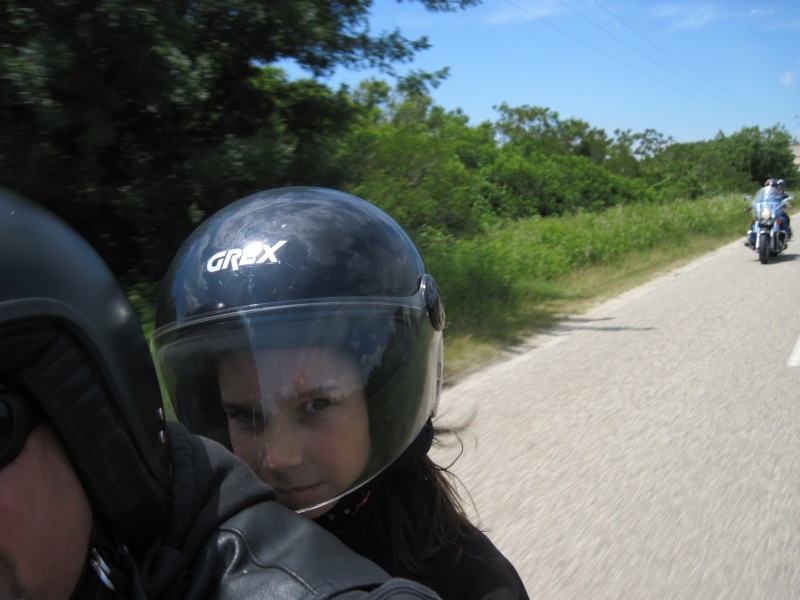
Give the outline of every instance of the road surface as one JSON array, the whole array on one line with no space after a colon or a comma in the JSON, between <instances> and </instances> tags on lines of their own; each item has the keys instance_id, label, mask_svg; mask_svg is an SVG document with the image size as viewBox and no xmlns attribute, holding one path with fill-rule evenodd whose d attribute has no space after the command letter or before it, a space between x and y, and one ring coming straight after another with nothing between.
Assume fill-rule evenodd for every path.
<instances>
[{"instance_id":1,"label":"road surface","mask_svg":"<svg viewBox=\"0 0 800 600\"><path fill-rule=\"evenodd\" d=\"M800 259L793 251L761 266L755 253L736 242L561 324L509 353L509 358L446 388L440 403L440 421L452 423L474 412L475 420L463 437L464 450L452 469L472 495L481 527L517 568L532 598L800 598L800 573ZM449 463L456 450L447 447L433 452L439 462Z\"/></svg>"}]
</instances>

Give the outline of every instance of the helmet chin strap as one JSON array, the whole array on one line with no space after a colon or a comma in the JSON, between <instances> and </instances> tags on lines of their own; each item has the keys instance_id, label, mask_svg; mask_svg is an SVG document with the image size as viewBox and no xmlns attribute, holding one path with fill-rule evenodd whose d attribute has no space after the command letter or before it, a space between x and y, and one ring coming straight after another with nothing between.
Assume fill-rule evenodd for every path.
<instances>
[{"instance_id":1,"label":"helmet chin strap","mask_svg":"<svg viewBox=\"0 0 800 600\"><path fill-rule=\"evenodd\" d=\"M386 470L386 472L392 471L406 466L414 461L423 457L427 454L431 447L434 434L434 429L431 418L429 418L419 433L408 447Z\"/></svg>"}]
</instances>

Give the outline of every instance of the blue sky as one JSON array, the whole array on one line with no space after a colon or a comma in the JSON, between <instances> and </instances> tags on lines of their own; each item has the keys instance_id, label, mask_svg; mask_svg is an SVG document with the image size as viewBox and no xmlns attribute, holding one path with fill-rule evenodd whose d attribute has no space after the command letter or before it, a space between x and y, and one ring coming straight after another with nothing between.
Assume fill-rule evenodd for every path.
<instances>
[{"instance_id":1,"label":"blue sky","mask_svg":"<svg viewBox=\"0 0 800 600\"><path fill-rule=\"evenodd\" d=\"M483 5L455 13L428 13L416 2L375 1L370 22L373 33L398 28L407 37L427 36L432 47L398 70L435 70L449 66L451 75L432 93L435 103L449 110L462 109L473 125L499 117L494 107L504 102L513 107L525 105L545 107L557 112L560 118L578 118L611 134L617 129L639 132L652 128L681 142L711 139L720 131L729 136L745 126L770 127L779 123L800 138L800 2L796 0L725 0L670 2L635 0L484 0ZM340 83L356 84L374 73L339 71L325 82L335 87ZM283 65L293 77L301 72Z\"/></svg>"}]
</instances>

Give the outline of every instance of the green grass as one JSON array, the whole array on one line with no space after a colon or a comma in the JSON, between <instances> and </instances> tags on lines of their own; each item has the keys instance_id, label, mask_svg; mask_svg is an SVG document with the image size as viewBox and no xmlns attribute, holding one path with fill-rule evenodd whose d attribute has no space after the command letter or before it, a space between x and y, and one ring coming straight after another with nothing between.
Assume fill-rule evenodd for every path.
<instances>
[{"instance_id":1,"label":"green grass","mask_svg":"<svg viewBox=\"0 0 800 600\"><path fill-rule=\"evenodd\" d=\"M618 207L600 214L582 214L554 219L530 219L507 224L471 240L450 240L447 245L428 244L423 250L430 269L440 283L447 308L448 324L445 330L445 382L450 383L504 356L504 351L569 315L584 311L592 304L617 295L744 235L750 217L742 212L743 198L739 194L667 205Z\"/></svg>"},{"instance_id":2,"label":"green grass","mask_svg":"<svg viewBox=\"0 0 800 600\"><path fill-rule=\"evenodd\" d=\"M583 267L557 278L553 284L554 292L550 298L524 302L513 310L488 312L475 332L446 328L444 381L446 385L451 385L466 375L508 356L506 351L568 316L582 313L594 304L613 297L644 283L661 274L682 266L697 257L732 241L738 236L738 231L732 235L703 235L692 239L682 246L662 249L650 249L634 256L629 256L611 265Z\"/></svg>"}]
</instances>

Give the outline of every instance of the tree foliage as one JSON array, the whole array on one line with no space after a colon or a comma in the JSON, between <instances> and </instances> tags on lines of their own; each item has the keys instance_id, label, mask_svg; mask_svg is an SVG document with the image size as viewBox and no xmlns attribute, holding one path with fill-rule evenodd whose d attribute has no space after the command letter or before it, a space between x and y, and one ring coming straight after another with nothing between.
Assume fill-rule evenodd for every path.
<instances>
[{"instance_id":1,"label":"tree foliage","mask_svg":"<svg viewBox=\"0 0 800 600\"><path fill-rule=\"evenodd\" d=\"M727 191L750 191L769 177L784 177L791 188L799 183L785 127L747 127L731 135L693 143L678 143L654 130L608 132L545 107L500 105L497 120L472 125L461 111L447 111L434 104L428 91L446 80L447 71L397 73L397 67L428 46L424 38L408 40L398 30L374 34L369 27L370 0L192 0L144 0L134 3L117 0L0 0L0 15L6 24L0 31L0 184L48 206L86 235L121 277L158 281L177 248L202 219L233 200L263 189L284 185L320 185L344 189L382 206L419 242L467 239L523 218L595 212L615 206L691 199ZM319 75L339 67L377 66L396 81L368 80L356 88L332 89L313 78L292 80L273 63L289 57ZM457 10L476 4L478 0L416 0L430 10Z\"/></svg>"},{"instance_id":2,"label":"tree foliage","mask_svg":"<svg viewBox=\"0 0 800 600\"><path fill-rule=\"evenodd\" d=\"M374 66L391 73L395 64L404 63L429 44L425 38L409 40L396 30L373 35L369 27L370 0L191 0L144 0L130 3L122 0L0 0L0 128L0 181L5 186L40 201L77 227L102 253L119 275L135 268L159 277L175 249L201 218L233 199L266 187L291 183L339 184L335 163L338 141L355 113L351 97L313 82L289 82L277 72L261 68L288 57L317 73L327 73L338 66ZM416 0L432 11L454 10L475 4L476 0Z\"/></svg>"},{"instance_id":3,"label":"tree foliage","mask_svg":"<svg viewBox=\"0 0 800 600\"><path fill-rule=\"evenodd\" d=\"M712 140L699 142L670 144L643 159L643 175L661 196L695 198L728 191L748 189L761 185L769 177L784 178L790 186L800 182L790 146L791 136L785 128L777 125L763 130L757 127L747 127L729 136L720 133Z\"/></svg>"},{"instance_id":4,"label":"tree foliage","mask_svg":"<svg viewBox=\"0 0 800 600\"><path fill-rule=\"evenodd\" d=\"M429 97L421 94L400 92L394 95L380 82L368 82L361 85L361 95L372 109L353 129L344 152L350 165L347 171L348 191L370 200L390 214L410 231L420 231L428 228L443 229L455 234L475 231L478 226L478 213L473 210L480 174L467 168L458 156L460 135L468 130L466 118L456 113L448 113L433 105Z\"/></svg>"}]
</instances>

